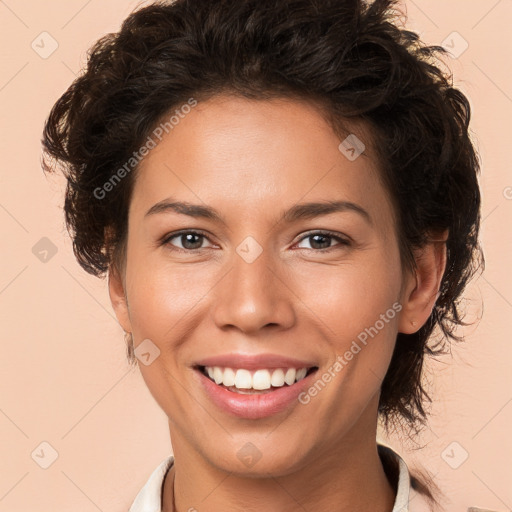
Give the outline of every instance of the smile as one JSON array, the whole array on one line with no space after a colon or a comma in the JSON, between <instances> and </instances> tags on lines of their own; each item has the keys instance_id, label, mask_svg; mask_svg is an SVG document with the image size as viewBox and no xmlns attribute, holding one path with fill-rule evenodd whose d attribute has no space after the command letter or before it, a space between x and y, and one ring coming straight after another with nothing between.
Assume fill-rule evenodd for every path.
<instances>
[{"instance_id":1,"label":"smile","mask_svg":"<svg viewBox=\"0 0 512 512\"><path fill-rule=\"evenodd\" d=\"M316 367L290 368L280 368L249 370L250 369L213 366L202 366L200 368L201 372L217 385L223 387L232 392L243 394L254 394L271 391L286 386L291 386L302 380L310 373L316 369Z\"/></svg>"},{"instance_id":2,"label":"smile","mask_svg":"<svg viewBox=\"0 0 512 512\"><path fill-rule=\"evenodd\" d=\"M303 408L297 396L311 385L314 375L319 368L318 357L299 359L279 354L266 353L252 354L231 352L223 354L209 356L195 361L192 366L199 391L217 412L248 420L257 420L280 414L290 413L293 408Z\"/></svg>"}]
</instances>

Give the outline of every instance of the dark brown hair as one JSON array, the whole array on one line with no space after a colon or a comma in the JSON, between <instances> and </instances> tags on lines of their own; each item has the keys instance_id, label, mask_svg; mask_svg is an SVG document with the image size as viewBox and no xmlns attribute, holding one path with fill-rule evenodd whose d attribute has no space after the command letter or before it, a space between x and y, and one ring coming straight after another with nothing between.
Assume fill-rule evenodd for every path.
<instances>
[{"instance_id":1,"label":"dark brown hair","mask_svg":"<svg viewBox=\"0 0 512 512\"><path fill-rule=\"evenodd\" d=\"M76 256L84 270L99 277L122 265L127 234L127 214L136 171L128 172L100 199L98 192L144 143L160 120L193 97L198 102L222 93L253 99L290 98L314 101L326 111L336 128L357 119L369 129L379 160L379 166L394 206L402 264L414 268L413 249L426 243L430 237L447 229L447 265L436 304L427 322L413 335L399 333L390 366L382 385L379 412L387 428L391 420L416 428L426 423L425 403L431 401L421 380L425 356L445 353L449 340L459 340L454 329L463 323L459 300L468 281L485 262L478 241L480 219L479 164L469 133L470 106L465 96L453 86L451 77L438 58L444 49L422 44L416 34L401 27L393 0L376 0L373 4L360 0L180 0L150 4L127 17L118 33L106 35L90 49L86 69L54 105L44 128L45 170L54 170L56 160L68 178L64 212ZM133 347L129 345L129 357L133 362Z\"/></svg>"}]
</instances>

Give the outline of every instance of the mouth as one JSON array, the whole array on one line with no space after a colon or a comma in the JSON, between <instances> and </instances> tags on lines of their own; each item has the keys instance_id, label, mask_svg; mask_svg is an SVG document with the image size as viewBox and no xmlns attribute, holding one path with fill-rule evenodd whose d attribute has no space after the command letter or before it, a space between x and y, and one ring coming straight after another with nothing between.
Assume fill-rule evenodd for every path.
<instances>
[{"instance_id":1,"label":"mouth","mask_svg":"<svg viewBox=\"0 0 512 512\"><path fill-rule=\"evenodd\" d=\"M262 419L281 414L290 413L292 409L303 406L298 397L312 384L315 372L319 369L315 359L299 359L273 353L248 354L231 352L226 354L211 356L195 362L192 366L200 391L216 410L229 415L248 420Z\"/></svg>"},{"instance_id":2,"label":"mouth","mask_svg":"<svg viewBox=\"0 0 512 512\"><path fill-rule=\"evenodd\" d=\"M216 366L197 366L196 369L217 386L233 393L245 395L254 395L271 393L284 388L290 388L318 370L317 366L297 368L290 367L274 368L260 368L255 370L243 368L236 368Z\"/></svg>"}]
</instances>

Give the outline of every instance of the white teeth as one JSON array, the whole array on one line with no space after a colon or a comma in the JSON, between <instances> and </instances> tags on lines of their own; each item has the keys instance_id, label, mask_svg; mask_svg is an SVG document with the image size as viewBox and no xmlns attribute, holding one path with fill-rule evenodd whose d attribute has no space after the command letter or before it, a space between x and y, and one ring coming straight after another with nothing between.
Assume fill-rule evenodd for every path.
<instances>
[{"instance_id":1,"label":"white teeth","mask_svg":"<svg viewBox=\"0 0 512 512\"><path fill-rule=\"evenodd\" d=\"M297 369L293 368L283 369L259 369L253 372L246 369L242 369L224 368L216 366L214 367L205 367L206 374L218 385L222 384L226 387L235 387L241 390L247 390L251 389L258 390L266 390L271 388L281 387L286 384L290 386L306 377L308 368L303 368Z\"/></svg>"},{"instance_id":2,"label":"white teeth","mask_svg":"<svg viewBox=\"0 0 512 512\"><path fill-rule=\"evenodd\" d=\"M251 373L247 370L243 369L239 369L236 373L234 386L237 388L242 389L248 389L252 388L252 378Z\"/></svg>"},{"instance_id":3,"label":"white teeth","mask_svg":"<svg viewBox=\"0 0 512 512\"><path fill-rule=\"evenodd\" d=\"M285 380L286 384L291 385L295 382L296 372L297 371L293 368L289 368L286 372L284 380Z\"/></svg>"},{"instance_id":4,"label":"white teeth","mask_svg":"<svg viewBox=\"0 0 512 512\"><path fill-rule=\"evenodd\" d=\"M271 385L274 387L280 387L284 386L285 382L284 370L280 369L276 369L272 374L271 381Z\"/></svg>"},{"instance_id":5,"label":"white teeth","mask_svg":"<svg viewBox=\"0 0 512 512\"><path fill-rule=\"evenodd\" d=\"M223 378L223 385L229 387L229 386L233 386L235 385L235 381L236 375L233 369L229 368L225 368Z\"/></svg>"},{"instance_id":6,"label":"white teeth","mask_svg":"<svg viewBox=\"0 0 512 512\"><path fill-rule=\"evenodd\" d=\"M271 385L271 376L269 370L257 370L252 377L253 379L252 385L253 389L259 390L270 389Z\"/></svg>"},{"instance_id":7,"label":"white teeth","mask_svg":"<svg viewBox=\"0 0 512 512\"><path fill-rule=\"evenodd\" d=\"M307 372L307 368L302 368L298 370L297 369L295 380L297 381L301 380L305 377Z\"/></svg>"},{"instance_id":8,"label":"white teeth","mask_svg":"<svg viewBox=\"0 0 512 512\"><path fill-rule=\"evenodd\" d=\"M219 384L223 382L223 373L222 369L218 367L214 367L213 372L213 378L216 384Z\"/></svg>"}]
</instances>

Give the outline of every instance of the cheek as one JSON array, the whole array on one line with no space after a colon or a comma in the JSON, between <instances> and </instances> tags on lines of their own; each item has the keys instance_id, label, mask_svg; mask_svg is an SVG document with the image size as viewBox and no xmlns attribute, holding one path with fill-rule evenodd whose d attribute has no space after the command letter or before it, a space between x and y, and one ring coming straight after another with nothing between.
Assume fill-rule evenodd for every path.
<instances>
[{"instance_id":1,"label":"cheek","mask_svg":"<svg viewBox=\"0 0 512 512\"><path fill-rule=\"evenodd\" d=\"M139 361L139 369L148 389L156 401L164 411L173 411L173 417L178 418L188 417L183 401L183 391L184 373L186 366L185 354L183 350L204 315L202 305L208 290L212 288L211 277L193 265L171 266L165 261L156 262L146 255L132 253L127 265L126 274L130 318L135 348L145 340L150 340L159 350L158 356L148 366Z\"/></svg>"},{"instance_id":2,"label":"cheek","mask_svg":"<svg viewBox=\"0 0 512 512\"><path fill-rule=\"evenodd\" d=\"M399 314L402 308L399 299L401 276L399 261L391 252L386 256L383 250L365 254L359 259L336 267L328 266L317 266L304 273L297 282L297 295L305 299L308 314L314 322L315 317L321 320L319 328L325 341L325 349L330 355L325 378L333 380L332 392L338 396L333 402L347 401L353 403L354 409L361 409L366 401L377 391L389 365L396 338Z\"/></svg>"},{"instance_id":3,"label":"cheek","mask_svg":"<svg viewBox=\"0 0 512 512\"><path fill-rule=\"evenodd\" d=\"M161 258L157 262L141 255L134 254L127 269L127 282L130 319L134 333L135 339L154 338L156 343L164 337L169 341L176 337L179 333L181 325L193 315L208 291L212 288L214 280L213 268L209 269L205 266L191 264L171 265ZM176 333L169 337L172 330Z\"/></svg>"},{"instance_id":4,"label":"cheek","mask_svg":"<svg viewBox=\"0 0 512 512\"><path fill-rule=\"evenodd\" d=\"M347 336L355 336L365 328L371 326L397 302L400 294L401 276L398 260L388 259L374 255L367 254L365 258L354 259L335 266L329 265L312 265L293 277L292 289L301 300L310 312L320 318L331 335L335 335L346 341ZM391 319L395 318L396 308L390 312Z\"/></svg>"}]
</instances>

